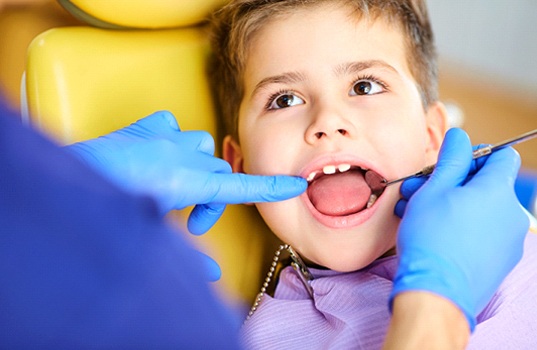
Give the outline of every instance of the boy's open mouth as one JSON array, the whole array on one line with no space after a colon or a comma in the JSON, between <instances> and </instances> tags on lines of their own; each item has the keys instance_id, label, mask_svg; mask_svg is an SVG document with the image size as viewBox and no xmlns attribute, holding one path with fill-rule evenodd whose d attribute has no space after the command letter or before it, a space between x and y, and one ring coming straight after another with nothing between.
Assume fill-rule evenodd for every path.
<instances>
[{"instance_id":1,"label":"boy's open mouth","mask_svg":"<svg viewBox=\"0 0 537 350\"><path fill-rule=\"evenodd\" d=\"M313 172L307 177L308 185L307 194L313 206L322 214L330 216L345 216L355 214L374 205L374 204L383 191L371 190L376 187L372 184L368 183L368 179L373 178L381 178L381 176L372 170L364 169L358 166L352 166L348 164L342 164L338 165L330 165L323 167L322 171ZM366 172L376 176L365 176Z\"/></svg>"}]
</instances>

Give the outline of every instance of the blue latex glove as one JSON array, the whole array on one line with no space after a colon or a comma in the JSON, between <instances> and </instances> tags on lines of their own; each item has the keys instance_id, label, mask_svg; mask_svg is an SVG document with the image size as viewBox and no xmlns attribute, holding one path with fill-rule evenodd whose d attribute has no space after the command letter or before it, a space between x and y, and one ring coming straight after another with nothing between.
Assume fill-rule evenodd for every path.
<instances>
[{"instance_id":1,"label":"blue latex glove","mask_svg":"<svg viewBox=\"0 0 537 350\"><path fill-rule=\"evenodd\" d=\"M227 204L279 201L295 197L307 189L307 182L302 178L286 176L256 176L241 174L233 174L230 165L222 159L214 157L214 141L209 133L202 131L191 131L181 132L174 116L169 112L161 111L144 118L129 126L102 137L72 145L67 147L118 185L129 191L154 197L157 201L163 214L173 209L181 209L192 205L196 205L188 220L188 230L195 234L205 233L220 218Z\"/></svg>"},{"instance_id":2,"label":"blue latex glove","mask_svg":"<svg viewBox=\"0 0 537 350\"><path fill-rule=\"evenodd\" d=\"M113 133L66 147L88 164L117 185L130 192L151 196L156 200L162 214L174 209L182 209L188 206L196 205L188 217L187 227L191 233L202 234L212 227L221 216L227 204L267 201L281 201L298 195L307 189L307 182L301 178L286 176L254 176L242 174L233 174L230 165L223 160L213 156L215 148L212 136L205 131L181 131L174 116L170 112L163 111L155 113ZM210 280L214 281L220 279L221 271L216 261L201 253Z\"/></svg>"},{"instance_id":3,"label":"blue latex glove","mask_svg":"<svg viewBox=\"0 0 537 350\"><path fill-rule=\"evenodd\" d=\"M403 182L400 188L401 199L397 202L394 211L395 214L401 218L403 217L407 205L409 200L419 188L428 181L429 177L425 176L412 178ZM466 178L464 181L469 181L476 172L484 163L487 158L485 157L481 157L474 160L471 164L470 169ZM480 148L487 146L489 146L485 144L481 144L472 147L472 152Z\"/></svg>"},{"instance_id":4,"label":"blue latex glove","mask_svg":"<svg viewBox=\"0 0 537 350\"><path fill-rule=\"evenodd\" d=\"M461 129L452 129L447 134L441 150L437 167L428 180L418 179L409 180L402 185L403 192L415 194L399 203L399 213L404 213L399 229L397 246L399 257L399 264L390 301L399 293L411 290L429 291L450 299L464 312L473 331L477 316L486 305L505 277L522 257L524 239L529 227L529 220L519 203L514 191L514 184L520 164L520 156L511 148L503 149L477 162L472 160L472 149L468 136ZM469 176L471 170L475 170L474 174Z\"/></svg>"}]
</instances>

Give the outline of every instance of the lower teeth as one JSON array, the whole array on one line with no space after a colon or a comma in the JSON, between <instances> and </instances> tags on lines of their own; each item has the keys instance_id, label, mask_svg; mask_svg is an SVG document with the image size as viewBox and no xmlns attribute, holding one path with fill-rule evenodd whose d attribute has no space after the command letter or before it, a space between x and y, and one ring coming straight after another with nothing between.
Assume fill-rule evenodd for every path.
<instances>
[{"instance_id":1,"label":"lower teeth","mask_svg":"<svg viewBox=\"0 0 537 350\"><path fill-rule=\"evenodd\" d=\"M368 209L372 206L373 206L376 201L377 201L378 197L376 194L371 194L371 195L366 205L366 209Z\"/></svg>"}]
</instances>

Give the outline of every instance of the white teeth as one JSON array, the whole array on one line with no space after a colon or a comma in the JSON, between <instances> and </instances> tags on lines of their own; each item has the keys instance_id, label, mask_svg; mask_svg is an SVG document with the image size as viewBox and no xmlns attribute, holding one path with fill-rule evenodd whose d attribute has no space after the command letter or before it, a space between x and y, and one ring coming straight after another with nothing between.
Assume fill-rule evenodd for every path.
<instances>
[{"instance_id":1,"label":"white teeth","mask_svg":"<svg viewBox=\"0 0 537 350\"><path fill-rule=\"evenodd\" d=\"M336 167L333 165L328 165L323 167L323 173L328 175L330 174L334 174L336 171Z\"/></svg>"},{"instance_id":2,"label":"white teeth","mask_svg":"<svg viewBox=\"0 0 537 350\"><path fill-rule=\"evenodd\" d=\"M344 163L343 164L335 165L327 165L323 167L322 171L325 175L329 175L337 173L337 172L342 173L350 170L352 165ZM315 172L312 172L308 175L307 180L309 182L313 181L315 178L319 173L318 171L313 171Z\"/></svg>"},{"instance_id":3,"label":"white teeth","mask_svg":"<svg viewBox=\"0 0 537 350\"><path fill-rule=\"evenodd\" d=\"M339 172L344 172L348 171L351 167L351 165L349 164L340 164L338 167Z\"/></svg>"},{"instance_id":4,"label":"white teeth","mask_svg":"<svg viewBox=\"0 0 537 350\"><path fill-rule=\"evenodd\" d=\"M371 194L371 195L366 205L366 207L367 209L371 207L375 203L378 198L379 197L375 194Z\"/></svg>"}]
</instances>

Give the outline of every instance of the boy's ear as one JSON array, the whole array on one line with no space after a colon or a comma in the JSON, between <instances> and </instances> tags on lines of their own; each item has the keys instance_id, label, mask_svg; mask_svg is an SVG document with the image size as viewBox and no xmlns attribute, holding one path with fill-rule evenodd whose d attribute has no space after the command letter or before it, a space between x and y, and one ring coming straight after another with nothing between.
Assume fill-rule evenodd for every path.
<instances>
[{"instance_id":1,"label":"boy's ear","mask_svg":"<svg viewBox=\"0 0 537 350\"><path fill-rule=\"evenodd\" d=\"M230 135L227 135L223 141L223 159L227 161L231 165L233 172L237 172L244 173L243 164L243 157L241 148L237 141Z\"/></svg>"},{"instance_id":2,"label":"boy's ear","mask_svg":"<svg viewBox=\"0 0 537 350\"><path fill-rule=\"evenodd\" d=\"M427 156L431 158L428 160L435 163L445 134L449 127L448 122L447 111L444 104L440 100L430 105L426 113L426 119L427 129L429 137L427 147Z\"/></svg>"}]
</instances>

